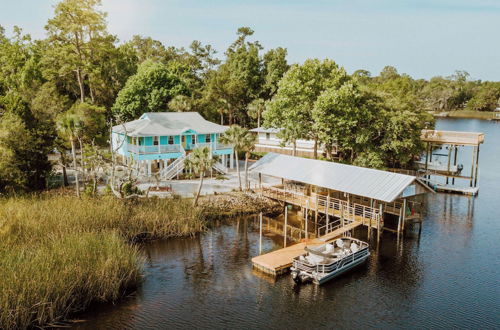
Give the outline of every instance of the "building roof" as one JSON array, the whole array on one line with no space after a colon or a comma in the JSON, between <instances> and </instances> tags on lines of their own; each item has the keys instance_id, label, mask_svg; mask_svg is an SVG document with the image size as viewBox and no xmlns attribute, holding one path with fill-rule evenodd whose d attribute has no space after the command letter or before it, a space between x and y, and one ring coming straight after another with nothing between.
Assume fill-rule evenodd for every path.
<instances>
[{"instance_id":1,"label":"building roof","mask_svg":"<svg viewBox=\"0 0 500 330\"><path fill-rule=\"evenodd\" d=\"M278 133L281 129L272 128L268 128L258 127L250 130L251 132L262 133Z\"/></svg>"},{"instance_id":2,"label":"building roof","mask_svg":"<svg viewBox=\"0 0 500 330\"><path fill-rule=\"evenodd\" d=\"M337 163L333 162L317 160L272 153L269 153L254 164L250 169L253 172L308 184L342 192L374 199L386 202L391 202L402 196L403 191L409 186L413 184L417 178L413 176Z\"/></svg>"},{"instance_id":3,"label":"building roof","mask_svg":"<svg viewBox=\"0 0 500 330\"><path fill-rule=\"evenodd\" d=\"M432 130L422 130L421 135L421 140L425 142L437 143L442 144L465 145L478 145L484 142L484 133L474 132L448 131Z\"/></svg>"},{"instance_id":4,"label":"building roof","mask_svg":"<svg viewBox=\"0 0 500 330\"><path fill-rule=\"evenodd\" d=\"M139 119L119 125L113 127L113 132L120 133L126 133L127 136L134 136L138 137L149 136L158 136L179 135L188 130L192 130L199 134L218 133L223 133L229 128L206 120L197 112L149 112L143 114Z\"/></svg>"}]
</instances>

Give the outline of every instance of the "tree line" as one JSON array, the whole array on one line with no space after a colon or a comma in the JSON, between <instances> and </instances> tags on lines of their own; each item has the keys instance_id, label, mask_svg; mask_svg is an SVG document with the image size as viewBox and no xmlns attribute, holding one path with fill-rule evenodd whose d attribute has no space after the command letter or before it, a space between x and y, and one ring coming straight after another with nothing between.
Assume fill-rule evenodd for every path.
<instances>
[{"instance_id":1,"label":"tree line","mask_svg":"<svg viewBox=\"0 0 500 330\"><path fill-rule=\"evenodd\" d=\"M137 35L123 43L107 31L106 14L100 8L101 0L63 0L55 6L53 17L45 24L46 39L34 40L17 27L9 34L0 26L0 190L35 190L44 188L53 167L46 156L56 150L60 152L63 170L78 157L81 166L91 169L100 166L105 155L100 147L108 143L110 125L136 119L144 112L169 111L197 111L207 119L226 125L279 127L284 140L292 143L298 139L308 138L325 145L329 159L334 145L338 145L340 160L365 166L380 167L406 166L420 151L419 130L434 121L427 111L442 111L466 108L483 111L496 109L500 95L500 84L495 82L470 81L467 72L458 72L449 78L437 77L428 80L416 80L387 66L377 77L367 71L359 70L350 75L333 60L308 60L301 64L288 64L286 49L281 47L267 50L253 38L254 31L247 27L239 28L233 43L220 55L211 45L194 40L188 48L171 47L151 38Z\"/></svg>"}]
</instances>

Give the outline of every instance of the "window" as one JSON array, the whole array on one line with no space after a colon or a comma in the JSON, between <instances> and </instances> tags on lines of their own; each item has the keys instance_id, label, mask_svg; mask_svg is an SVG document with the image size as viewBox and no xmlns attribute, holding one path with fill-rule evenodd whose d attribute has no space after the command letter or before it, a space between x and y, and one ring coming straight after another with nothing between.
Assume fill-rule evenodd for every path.
<instances>
[{"instance_id":1,"label":"window","mask_svg":"<svg viewBox=\"0 0 500 330\"><path fill-rule=\"evenodd\" d=\"M169 145L173 145L174 143L174 136L168 136L168 143Z\"/></svg>"},{"instance_id":2,"label":"window","mask_svg":"<svg viewBox=\"0 0 500 330\"><path fill-rule=\"evenodd\" d=\"M195 135L191 135L191 144L196 144L196 136Z\"/></svg>"},{"instance_id":3,"label":"window","mask_svg":"<svg viewBox=\"0 0 500 330\"><path fill-rule=\"evenodd\" d=\"M158 136L154 136L153 139L153 145L157 146L158 144L159 146L159 138Z\"/></svg>"},{"instance_id":4,"label":"window","mask_svg":"<svg viewBox=\"0 0 500 330\"><path fill-rule=\"evenodd\" d=\"M266 133L266 140L269 140L270 138L270 133Z\"/></svg>"},{"instance_id":5,"label":"window","mask_svg":"<svg viewBox=\"0 0 500 330\"><path fill-rule=\"evenodd\" d=\"M138 144L140 147L143 143L141 142L143 142L143 138L138 138L140 137L136 138L138 140Z\"/></svg>"},{"instance_id":6,"label":"window","mask_svg":"<svg viewBox=\"0 0 500 330\"><path fill-rule=\"evenodd\" d=\"M210 143L211 141L211 135L209 134L208 133L205 137L205 141L206 143Z\"/></svg>"}]
</instances>

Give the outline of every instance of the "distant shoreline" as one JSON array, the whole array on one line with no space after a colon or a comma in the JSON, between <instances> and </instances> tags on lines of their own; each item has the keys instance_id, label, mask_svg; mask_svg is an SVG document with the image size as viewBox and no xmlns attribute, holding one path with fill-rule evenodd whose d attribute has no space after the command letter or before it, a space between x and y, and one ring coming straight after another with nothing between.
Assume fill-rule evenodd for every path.
<instances>
[{"instance_id":1,"label":"distant shoreline","mask_svg":"<svg viewBox=\"0 0 500 330\"><path fill-rule=\"evenodd\" d=\"M489 120L494 119L497 114L500 116L500 112L486 111L481 111L461 110L455 110L457 111L437 112L430 112L436 118L457 118L472 119L476 119Z\"/></svg>"}]
</instances>

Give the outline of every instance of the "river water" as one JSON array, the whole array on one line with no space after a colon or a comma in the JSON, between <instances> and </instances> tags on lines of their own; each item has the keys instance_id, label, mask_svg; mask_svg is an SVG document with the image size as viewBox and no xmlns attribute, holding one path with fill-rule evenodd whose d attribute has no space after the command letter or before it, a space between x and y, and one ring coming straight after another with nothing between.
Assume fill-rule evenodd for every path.
<instances>
[{"instance_id":1,"label":"river water","mask_svg":"<svg viewBox=\"0 0 500 330\"><path fill-rule=\"evenodd\" d=\"M181 328L348 328L500 328L500 123L462 119L440 119L437 124L438 129L485 132L486 136L480 155L480 191L477 197L443 194L429 194L426 198L426 214L420 234L417 226L409 230L400 242L394 234L384 233L380 245L372 242L371 256L368 263L320 287L313 285L296 286L288 275L274 280L252 271L251 258L258 254L258 223L255 217L233 219L196 238L159 241L144 246L145 266L145 280L139 291L115 305L98 306L81 316L84 322L75 324L76 328L138 329ZM267 251L281 247L281 238L268 235L263 239L263 250ZM354 235L366 239L366 229L361 229ZM470 161L467 154L459 156L460 161Z\"/></svg>"}]
</instances>

